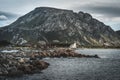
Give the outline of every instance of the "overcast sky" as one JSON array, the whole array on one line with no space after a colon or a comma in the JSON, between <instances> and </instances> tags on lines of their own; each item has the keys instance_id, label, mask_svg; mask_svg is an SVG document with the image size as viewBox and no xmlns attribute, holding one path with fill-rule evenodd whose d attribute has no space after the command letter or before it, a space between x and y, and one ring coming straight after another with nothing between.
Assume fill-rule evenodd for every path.
<instances>
[{"instance_id":1,"label":"overcast sky","mask_svg":"<svg viewBox=\"0 0 120 80\"><path fill-rule=\"evenodd\" d=\"M110 0L112 1L108 0L0 0L0 26L8 25L9 24L14 21L19 17L22 15L23 15L29 12L35 8L38 7L53 7L57 8L68 9L72 10L76 12L81 11L89 13L95 18L96 18L101 21L108 25L109 25L115 30L120 30L120 1L118 0Z\"/></svg>"}]
</instances>

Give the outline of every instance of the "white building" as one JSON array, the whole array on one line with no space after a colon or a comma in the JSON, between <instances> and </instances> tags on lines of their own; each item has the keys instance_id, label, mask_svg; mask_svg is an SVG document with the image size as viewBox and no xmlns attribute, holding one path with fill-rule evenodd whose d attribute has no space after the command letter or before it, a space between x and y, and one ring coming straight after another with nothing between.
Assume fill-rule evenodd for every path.
<instances>
[{"instance_id":1,"label":"white building","mask_svg":"<svg viewBox=\"0 0 120 80\"><path fill-rule=\"evenodd\" d=\"M70 45L70 48L77 48L77 45L78 44L74 43Z\"/></svg>"}]
</instances>

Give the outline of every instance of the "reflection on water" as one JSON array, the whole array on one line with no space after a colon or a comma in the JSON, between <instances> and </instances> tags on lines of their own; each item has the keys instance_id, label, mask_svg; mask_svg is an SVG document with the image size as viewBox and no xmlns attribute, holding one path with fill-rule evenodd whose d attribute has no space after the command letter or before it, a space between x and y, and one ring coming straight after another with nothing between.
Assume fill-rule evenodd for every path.
<instances>
[{"instance_id":1,"label":"reflection on water","mask_svg":"<svg viewBox=\"0 0 120 80\"><path fill-rule=\"evenodd\" d=\"M42 73L38 74L30 75L26 75L22 77L18 78L7 78L7 80L120 80L120 50L118 49L79 49L75 51L84 54L98 54L101 58L102 59L92 58L46 58L43 60L51 64L50 65L47 69L42 71Z\"/></svg>"}]
</instances>

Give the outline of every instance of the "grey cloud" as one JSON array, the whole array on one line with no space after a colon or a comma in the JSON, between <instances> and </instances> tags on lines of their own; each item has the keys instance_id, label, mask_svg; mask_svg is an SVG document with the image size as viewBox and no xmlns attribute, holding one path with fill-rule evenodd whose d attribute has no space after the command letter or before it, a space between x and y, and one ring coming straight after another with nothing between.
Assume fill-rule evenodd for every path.
<instances>
[{"instance_id":1,"label":"grey cloud","mask_svg":"<svg viewBox=\"0 0 120 80\"><path fill-rule=\"evenodd\" d=\"M0 27L2 27L8 25L14 21L19 17L19 15L7 12L0 11Z\"/></svg>"},{"instance_id":2,"label":"grey cloud","mask_svg":"<svg viewBox=\"0 0 120 80\"><path fill-rule=\"evenodd\" d=\"M4 12L0 11L0 22L2 20L13 19L17 17L18 15L17 14L13 14L8 12Z\"/></svg>"},{"instance_id":3,"label":"grey cloud","mask_svg":"<svg viewBox=\"0 0 120 80\"><path fill-rule=\"evenodd\" d=\"M112 27L115 31L120 30L120 23L115 23L117 24L111 24L111 26L114 26Z\"/></svg>"},{"instance_id":4,"label":"grey cloud","mask_svg":"<svg viewBox=\"0 0 120 80\"><path fill-rule=\"evenodd\" d=\"M8 18L4 15L0 15L0 20L7 20Z\"/></svg>"},{"instance_id":5,"label":"grey cloud","mask_svg":"<svg viewBox=\"0 0 120 80\"><path fill-rule=\"evenodd\" d=\"M72 8L76 10L81 10L92 13L100 14L110 17L120 17L120 1L115 1L117 0L111 1L107 0L101 1L94 0L93 2L91 1L92 2L87 4L80 6L82 5L78 5Z\"/></svg>"},{"instance_id":6,"label":"grey cloud","mask_svg":"<svg viewBox=\"0 0 120 80\"><path fill-rule=\"evenodd\" d=\"M83 8L92 13L97 13L105 15L109 17L120 17L120 7L116 7L108 6L98 6L92 7L94 6L90 6L85 8Z\"/></svg>"}]
</instances>

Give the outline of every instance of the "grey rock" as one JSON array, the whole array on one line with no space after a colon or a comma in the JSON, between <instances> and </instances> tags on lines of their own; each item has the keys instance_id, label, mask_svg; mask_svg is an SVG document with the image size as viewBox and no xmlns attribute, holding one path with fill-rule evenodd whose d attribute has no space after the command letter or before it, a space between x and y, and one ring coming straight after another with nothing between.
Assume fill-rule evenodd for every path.
<instances>
[{"instance_id":1,"label":"grey rock","mask_svg":"<svg viewBox=\"0 0 120 80\"><path fill-rule=\"evenodd\" d=\"M120 30L119 30L117 31L116 32L120 37Z\"/></svg>"},{"instance_id":2,"label":"grey rock","mask_svg":"<svg viewBox=\"0 0 120 80\"><path fill-rule=\"evenodd\" d=\"M47 7L38 7L29 13L21 17L13 23L5 27L1 28L0 29L0 40L6 40L12 42L10 43L18 44L22 45L28 43L39 43L39 41L45 41L45 43L51 43L54 41L52 40L57 40L60 42L66 42L71 43L75 42L75 41L80 43L80 45L87 46L104 46L104 42L105 44L106 42L111 46L119 46L120 44L120 40L118 37L118 36L114 30L112 30L110 26L108 26L101 22L96 19L93 18L90 14L82 12L77 13L70 10L59 9Z\"/></svg>"}]
</instances>

